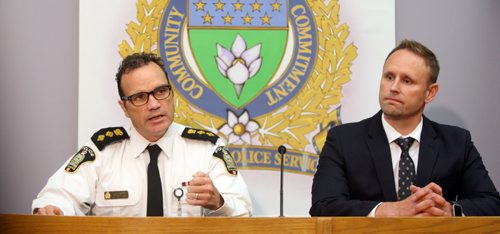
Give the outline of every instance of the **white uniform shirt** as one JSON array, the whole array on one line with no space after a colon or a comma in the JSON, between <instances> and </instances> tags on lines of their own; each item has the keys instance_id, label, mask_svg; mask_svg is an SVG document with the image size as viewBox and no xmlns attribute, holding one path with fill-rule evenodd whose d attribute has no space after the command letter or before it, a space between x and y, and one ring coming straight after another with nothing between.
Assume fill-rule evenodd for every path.
<instances>
[{"instance_id":1,"label":"white uniform shirt","mask_svg":"<svg viewBox=\"0 0 500 234\"><path fill-rule=\"evenodd\" d=\"M65 215L129 216L146 216L147 206L147 166L149 162L149 154L146 148L149 144L157 144L162 150L159 156L158 160L163 192L164 216L200 216L204 215L217 216L251 216L252 206L247 187L240 173L236 175L229 173L223 160L213 156L215 149L225 144L219 139L216 144L206 140L189 139L181 136L185 127L174 122L163 137L156 142L151 143L144 138L132 127L128 131L130 138L110 144L100 151L92 141L85 145L95 152L95 160L84 162L73 172L65 171L66 166L71 160L70 158L49 180L32 204L33 209L53 205L61 208ZM186 201L187 187L182 187L182 182L189 182L196 171L206 172L224 199L224 205L217 210L213 211L197 206L190 206ZM184 194L180 200L181 213L178 212L179 202L172 192L177 188L183 189ZM109 194L122 194L115 197Z\"/></svg>"}]
</instances>

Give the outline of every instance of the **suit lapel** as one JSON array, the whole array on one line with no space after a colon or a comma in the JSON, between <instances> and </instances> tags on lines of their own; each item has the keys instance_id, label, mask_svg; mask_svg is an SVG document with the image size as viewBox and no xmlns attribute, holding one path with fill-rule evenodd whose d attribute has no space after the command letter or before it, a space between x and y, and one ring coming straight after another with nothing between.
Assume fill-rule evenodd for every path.
<instances>
[{"instance_id":1,"label":"suit lapel","mask_svg":"<svg viewBox=\"0 0 500 234\"><path fill-rule=\"evenodd\" d=\"M386 201L393 201L397 200L396 190L395 189L393 169L392 166L392 162L389 145L387 141L387 137L383 128L381 120L381 110L376 115L372 117L369 126L369 130L367 139L367 143L374 163L377 175L378 180L381 186L384 197Z\"/></svg>"},{"instance_id":2,"label":"suit lapel","mask_svg":"<svg viewBox=\"0 0 500 234\"><path fill-rule=\"evenodd\" d=\"M430 122L424 115L423 120L423 124L421 136L421 142L419 152L418 167L417 172L417 176L415 184L420 187L427 185L430 181L430 178L436 162L439 149L439 142L436 133L432 127Z\"/></svg>"}]
</instances>

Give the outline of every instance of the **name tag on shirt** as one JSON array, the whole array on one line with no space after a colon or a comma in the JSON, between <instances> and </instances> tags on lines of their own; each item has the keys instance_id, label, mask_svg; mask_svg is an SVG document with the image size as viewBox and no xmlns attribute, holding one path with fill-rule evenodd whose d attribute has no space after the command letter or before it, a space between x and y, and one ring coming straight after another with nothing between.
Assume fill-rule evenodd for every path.
<instances>
[{"instance_id":1,"label":"name tag on shirt","mask_svg":"<svg viewBox=\"0 0 500 234\"><path fill-rule=\"evenodd\" d=\"M105 193L104 191L104 196L105 200L120 199L125 199L129 198L129 194L128 191L106 191Z\"/></svg>"}]
</instances>

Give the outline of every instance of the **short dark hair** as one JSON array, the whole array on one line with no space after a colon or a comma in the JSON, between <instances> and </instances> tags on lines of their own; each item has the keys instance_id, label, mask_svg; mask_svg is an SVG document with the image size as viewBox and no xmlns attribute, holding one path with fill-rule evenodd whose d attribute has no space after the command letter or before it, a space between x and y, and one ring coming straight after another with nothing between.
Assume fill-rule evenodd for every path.
<instances>
[{"instance_id":1,"label":"short dark hair","mask_svg":"<svg viewBox=\"0 0 500 234\"><path fill-rule=\"evenodd\" d=\"M430 69L430 82L436 84L440 69L439 62L437 58L433 52L425 46L419 42L412 40L405 39L400 42L398 46L391 51L386 58L386 61L392 54L398 50L406 49L419 56L423 58L426 64Z\"/></svg>"},{"instance_id":2,"label":"short dark hair","mask_svg":"<svg viewBox=\"0 0 500 234\"><path fill-rule=\"evenodd\" d=\"M155 63L160 66L164 73L167 78L167 82L169 83L168 76L161 58L153 53L149 53L144 52L140 53L136 53L129 55L123 59L120 65L115 79L117 83L118 91L120 97L123 101L124 94L121 85L122 76L136 69L147 65L151 62Z\"/></svg>"}]
</instances>

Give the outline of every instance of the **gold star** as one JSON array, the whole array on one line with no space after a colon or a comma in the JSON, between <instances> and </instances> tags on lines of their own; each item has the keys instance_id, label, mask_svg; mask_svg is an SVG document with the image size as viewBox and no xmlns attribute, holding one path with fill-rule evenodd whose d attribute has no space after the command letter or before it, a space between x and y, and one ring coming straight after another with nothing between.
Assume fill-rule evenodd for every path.
<instances>
[{"instance_id":1,"label":"gold star","mask_svg":"<svg viewBox=\"0 0 500 234\"><path fill-rule=\"evenodd\" d=\"M270 17L267 15L267 11L263 17L260 17L262 21L262 25L266 24L270 25L270 22L272 17Z\"/></svg>"},{"instance_id":2,"label":"gold star","mask_svg":"<svg viewBox=\"0 0 500 234\"><path fill-rule=\"evenodd\" d=\"M215 3L214 4L216 8L216 11L221 10L219 11L223 11L223 6L224 8L225 3L223 3L219 0L217 1L219 2Z\"/></svg>"},{"instance_id":3,"label":"gold star","mask_svg":"<svg viewBox=\"0 0 500 234\"><path fill-rule=\"evenodd\" d=\"M196 11L203 10L204 10L204 6L207 4L201 1L203 0L199 0L198 2L192 4L196 6Z\"/></svg>"},{"instance_id":4,"label":"gold star","mask_svg":"<svg viewBox=\"0 0 500 234\"><path fill-rule=\"evenodd\" d=\"M232 4L234 7L236 12L237 10L242 11L242 8L244 4L243 4L239 2L241 1L237 0L237 2Z\"/></svg>"},{"instance_id":5,"label":"gold star","mask_svg":"<svg viewBox=\"0 0 500 234\"><path fill-rule=\"evenodd\" d=\"M211 24L212 22L213 15L212 17L208 12L208 10L204 16L202 16L202 17L204 21L203 23L205 23L203 24L207 23Z\"/></svg>"},{"instance_id":6,"label":"gold star","mask_svg":"<svg viewBox=\"0 0 500 234\"><path fill-rule=\"evenodd\" d=\"M271 5L273 9L273 11L280 11L281 4L277 2L279 1L277 0L272 4Z\"/></svg>"},{"instance_id":7,"label":"gold star","mask_svg":"<svg viewBox=\"0 0 500 234\"><path fill-rule=\"evenodd\" d=\"M224 24L228 23L229 24L233 23L232 22L232 19L235 17L232 17L229 13L228 11L227 13L224 17L223 15L222 17L224 21Z\"/></svg>"},{"instance_id":8,"label":"gold star","mask_svg":"<svg viewBox=\"0 0 500 234\"><path fill-rule=\"evenodd\" d=\"M251 24L251 22L253 18L254 17L251 17L248 13L243 17L242 18L244 22L244 24Z\"/></svg>"},{"instance_id":9,"label":"gold star","mask_svg":"<svg viewBox=\"0 0 500 234\"><path fill-rule=\"evenodd\" d=\"M250 5L253 7L253 11L259 11L260 13L260 9L263 4L259 3L258 0L254 0L256 1Z\"/></svg>"}]
</instances>

